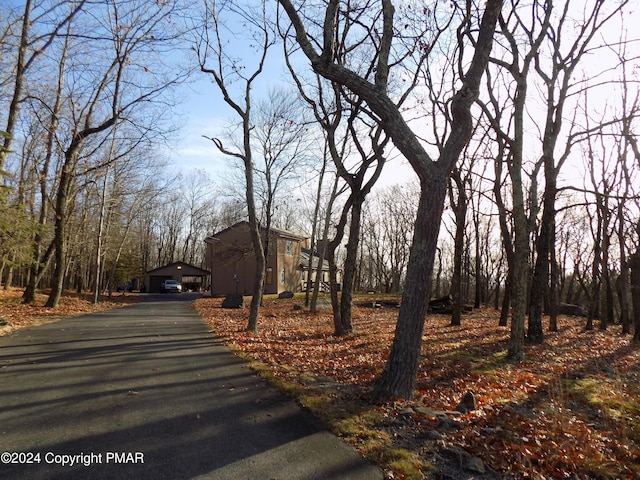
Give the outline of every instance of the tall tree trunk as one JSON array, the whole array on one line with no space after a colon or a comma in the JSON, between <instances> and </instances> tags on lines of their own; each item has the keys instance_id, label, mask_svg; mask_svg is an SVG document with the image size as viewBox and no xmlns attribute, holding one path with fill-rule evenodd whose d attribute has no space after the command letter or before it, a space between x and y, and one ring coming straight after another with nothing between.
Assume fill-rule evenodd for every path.
<instances>
[{"instance_id":1,"label":"tall tree trunk","mask_svg":"<svg viewBox=\"0 0 640 480\"><path fill-rule=\"evenodd\" d=\"M313 293L311 300L310 312L317 312L317 301L323 276L324 259L328 257L329 247L328 237L334 203L337 196L339 178L336 176L327 206L324 222L322 237L322 243L320 248L318 262L315 279ZM333 296L335 291L336 301L337 305L337 267L335 264L335 252L333 252L331 261L328 260L330 278L329 276L330 294L333 303Z\"/></svg>"},{"instance_id":2,"label":"tall tree trunk","mask_svg":"<svg viewBox=\"0 0 640 480\"><path fill-rule=\"evenodd\" d=\"M528 259L529 255L528 232L527 221L524 208L524 199L522 193L522 187L521 176L519 172L515 174L512 170L512 176L514 184L514 202L513 210L515 234L514 249L513 272L511 279L511 300L512 306L511 331L508 349L508 358L514 361L518 361L524 359L525 320L527 305L526 301L527 295L527 282L529 271L529 264ZM519 189L515 186L520 179Z\"/></svg>"},{"instance_id":3,"label":"tall tree trunk","mask_svg":"<svg viewBox=\"0 0 640 480\"><path fill-rule=\"evenodd\" d=\"M588 291L589 299L589 304L585 329L589 331L594 329L594 319L599 317L600 313L600 297L602 262L602 235L603 221L601 213L599 195L595 194L598 201L598 206L596 210L597 219L596 226L596 237L594 243L594 258L591 270L591 284Z\"/></svg>"},{"instance_id":4,"label":"tall tree trunk","mask_svg":"<svg viewBox=\"0 0 640 480\"><path fill-rule=\"evenodd\" d=\"M95 255L95 279L93 297L93 303L98 305L101 286L101 281L103 266L102 258L103 254L103 244L107 206L107 199L108 195L107 190L108 180L110 169L110 165L107 165L102 184L102 191L100 195L100 206L98 222L98 230L96 238ZM111 144L110 155L113 156L115 144L115 139L113 139Z\"/></svg>"},{"instance_id":5,"label":"tall tree trunk","mask_svg":"<svg viewBox=\"0 0 640 480\"><path fill-rule=\"evenodd\" d=\"M9 290L9 287L13 287L13 269L14 261L10 260L6 262L2 261L2 271L0 271L0 284L4 280L3 290ZM7 274L4 276L4 272L5 266L7 269Z\"/></svg>"},{"instance_id":6,"label":"tall tree trunk","mask_svg":"<svg viewBox=\"0 0 640 480\"><path fill-rule=\"evenodd\" d=\"M49 122L47 133L45 157L39 173L40 209L39 218L39 224L42 228L48 221L49 209L49 194L47 181L52 160L54 156L56 134L59 124L59 114L62 107L64 84L64 74L66 67L66 62L69 43L69 37L65 35L65 41L61 53L61 57L58 63L58 75L56 89L56 95ZM34 302L36 290L48 266L54 251L53 241L42 255L44 236L39 228L34 235L34 261L30 269L29 281L23 295L23 302L29 304Z\"/></svg>"},{"instance_id":7,"label":"tall tree trunk","mask_svg":"<svg viewBox=\"0 0 640 480\"><path fill-rule=\"evenodd\" d=\"M382 130L378 128L371 138L374 152L372 156L367 155L358 138L358 133L353 125L353 121L356 117L354 113L349 119L348 129L363 162L358 166L356 173L352 174L345 168L342 157L335 149L335 141L330 141L329 146L332 151L332 157L337 168L339 174L349 186L351 191L350 198L344 208L350 208L350 217L349 236L346 248L346 257L343 270L342 287L342 292L340 300L340 311L337 317L335 315L336 335L344 335L353 333L352 318L352 304L353 292L358 274L358 249L360 241L360 235L362 215L362 206L371 189L379 177L385 162L383 150L386 139L381 145L379 141ZM375 170L366 183L365 177L373 161L377 161ZM347 220L344 216L340 221Z\"/></svg>"},{"instance_id":8,"label":"tall tree trunk","mask_svg":"<svg viewBox=\"0 0 640 480\"><path fill-rule=\"evenodd\" d=\"M17 61L15 69L15 74L12 97L7 114L7 121L5 131L7 134L4 138L2 148L0 148L0 172L4 171L6 159L11 150L14 136L14 132L18 117L20 103L22 99L22 92L24 88L24 79L27 66L26 54L31 26L31 20L32 0L26 0L24 10L22 21L20 44L18 50Z\"/></svg>"},{"instance_id":9,"label":"tall tree trunk","mask_svg":"<svg viewBox=\"0 0 640 480\"><path fill-rule=\"evenodd\" d=\"M53 242L55 250L54 256L55 262L51 291L46 305L50 308L56 308L62 295L67 267L67 225L73 189L76 179L77 157L84 141L91 136L107 130L114 126L118 119L118 113L96 126L91 126L91 115L84 119L85 128L74 134L64 154L64 161L62 167L56 196L55 213L56 217ZM98 101L96 96L94 102Z\"/></svg>"},{"instance_id":10,"label":"tall tree trunk","mask_svg":"<svg viewBox=\"0 0 640 480\"><path fill-rule=\"evenodd\" d=\"M499 326L508 326L511 307L511 301L512 291L513 287L511 278L513 269L508 267L507 275L506 276L503 296L502 300L501 307L499 322Z\"/></svg>"},{"instance_id":11,"label":"tall tree trunk","mask_svg":"<svg viewBox=\"0 0 640 480\"><path fill-rule=\"evenodd\" d=\"M309 246L310 252L307 268L307 280L305 288L305 307L309 307L311 300L313 269L313 261L315 252L318 247L316 242L317 236L320 206L322 195L322 189L327 163L326 154L323 158L323 162L318 179L312 223L311 241ZM322 265L322 259L319 259L317 264ZM316 276L316 283L318 283L320 277ZM324 235L323 239L327 237Z\"/></svg>"},{"instance_id":12,"label":"tall tree trunk","mask_svg":"<svg viewBox=\"0 0 640 480\"><path fill-rule=\"evenodd\" d=\"M437 245L437 239L443 211L448 177L472 133L473 123L470 109L478 98L480 82L488 62L498 16L502 6L502 0L488 0L482 18L472 58L460 88L452 98L450 108L452 119L448 136L436 163L431 159L405 121L398 107L388 95L387 86L389 71L389 59L394 31L394 8L390 0L382 0L382 24L380 46L374 84L333 61L333 46L337 17L338 0L329 0L325 14L323 52L318 54L309 39L297 10L289 0L279 0L295 28L297 41L316 72L329 80L345 86L365 101L381 121L381 126L414 169L419 177L421 190L412 248L407 269L407 277L393 343L385 368L373 385L373 396L379 398L412 397L416 378L421 347L422 334L428 302L428 296Z\"/></svg>"},{"instance_id":13,"label":"tall tree trunk","mask_svg":"<svg viewBox=\"0 0 640 480\"><path fill-rule=\"evenodd\" d=\"M334 335L340 335L342 326L340 315L340 299L338 291L340 287L338 281L338 270L336 262L335 254L337 247L333 240L328 242L326 255L329 266L330 290L330 295L334 328Z\"/></svg>"},{"instance_id":14,"label":"tall tree trunk","mask_svg":"<svg viewBox=\"0 0 640 480\"><path fill-rule=\"evenodd\" d=\"M524 115L527 86L525 77L520 74L515 74L518 86L514 102L515 111L514 116L515 137L512 143L510 158L507 162L511 180L512 198L512 212L514 236L513 245L512 267L510 276L511 284L510 300L511 304L511 329L507 357L511 360L520 362L524 357L525 323L527 304L527 288L529 272L529 225L526 213L523 174L523 149Z\"/></svg>"},{"instance_id":15,"label":"tall tree trunk","mask_svg":"<svg viewBox=\"0 0 640 480\"><path fill-rule=\"evenodd\" d=\"M529 222L526 214L523 174L524 123L525 104L527 91L526 76L519 72L515 72L514 77L517 82L517 89L514 101L514 124L515 134L512 142L510 157L507 162L511 180L512 198L512 212L514 236L513 247L513 258L511 278L511 328L508 351L508 359L518 362L524 358L525 323L527 303L529 268Z\"/></svg>"},{"instance_id":16,"label":"tall tree trunk","mask_svg":"<svg viewBox=\"0 0 640 480\"><path fill-rule=\"evenodd\" d=\"M613 284L610 273L607 268L605 276L605 297L606 307L600 326L600 330L606 330L609 324L613 324L617 322L615 320L614 301Z\"/></svg>"},{"instance_id":17,"label":"tall tree trunk","mask_svg":"<svg viewBox=\"0 0 640 480\"><path fill-rule=\"evenodd\" d=\"M552 233L552 237L550 240L550 259L551 263L550 268L551 276L551 280L549 292L549 331L554 332L558 332L558 325L557 321L559 300L559 285L560 269L557 261L556 260L556 252L555 243L556 241L555 224Z\"/></svg>"},{"instance_id":18,"label":"tall tree trunk","mask_svg":"<svg viewBox=\"0 0 640 480\"><path fill-rule=\"evenodd\" d=\"M543 212L536 243L536 259L530 293L530 300L527 339L530 343L543 344L544 338L542 319L544 300L549 291L550 279L550 259L552 242L554 238L555 218L556 178L556 174L551 161L544 159L546 182L543 198Z\"/></svg>"},{"instance_id":19,"label":"tall tree trunk","mask_svg":"<svg viewBox=\"0 0 640 480\"><path fill-rule=\"evenodd\" d=\"M45 306L51 308L57 308L63 292L66 271L67 249L67 226L68 212L74 175L73 170L75 170L75 149L69 149L65 155L65 163L62 169L56 199L56 204L55 209L56 217L53 243L55 248L54 259L55 262L52 280L52 288Z\"/></svg>"},{"instance_id":20,"label":"tall tree trunk","mask_svg":"<svg viewBox=\"0 0 640 480\"><path fill-rule=\"evenodd\" d=\"M362 204L365 197L358 196L354 201L351 207L349 234L346 250L346 257L343 271L344 271L342 282L342 294L340 300L340 330L335 332L338 335L345 335L353 333L352 318L352 306L353 292L356 274L358 248L360 241L360 235L362 211Z\"/></svg>"},{"instance_id":21,"label":"tall tree trunk","mask_svg":"<svg viewBox=\"0 0 640 480\"><path fill-rule=\"evenodd\" d=\"M480 227L479 222L478 213L477 210L474 214L475 242L475 260L474 258L475 280L474 309L479 309L483 300L483 295L485 299L485 302L488 301L488 292L485 294L484 284L486 283L483 278L481 257L480 234Z\"/></svg>"},{"instance_id":22,"label":"tall tree trunk","mask_svg":"<svg viewBox=\"0 0 640 480\"><path fill-rule=\"evenodd\" d=\"M609 259L610 237L608 231L608 225L610 217L609 213L605 212L605 220L603 224L603 236L602 269L604 288L604 308L601 315L600 324L600 330L606 330L609 324L614 322L613 288L611 283L609 265Z\"/></svg>"},{"instance_id":23,"label":"tall tree trunk","mask_svg":"<svg viewBox=\"0 0 640 480\"><path fill-rule=\"evenodd\" d=\"M451 282L452 316L450 326L461 326L462 306L462 269L463 257L465 249L464 240L464 235L466 227L467 201L466 194L460 173L455 167L451 176L451 181L456 183L457 197L457 201L454 197L453 188L449 187L450 205L454 211L455 219L454 253L453 266L453 270Z\"/></svg>"},{"instance_id":24,"label":"tall tree trunk","mask_svg":"<svg viewBox=\"0 0 640 480\"><path fill-rule=\"evenodd\" d=\"M442 253L441 249L437 248L437 258L438 256L437 265L438 265L435 276L435 286L433 290L433 294L435 298L439 298L441 295L441 288L442 266Z\"/></svg>"},{"instance_id":25,"label":"tall tree trunk","mask_svg":"<svg viewBox=\"0 0 640 480\"><path fill-rule=\"evenodd\" d=\"M413 394L421 349L423 329L427 310L430 287L439 229L433 227L440 224L446 195L446 174L439 178L431 178L421 183L421 192L406 280L391 352L385 365L383 373L376 381L373 387L374 396L381 398L391 398L395 397L410 398Z\"/></svg>"},{"instance_id":26,"label":"tall tree trunk","mask_svg":"<svg viewBox=\"0 0 640 480\"><path fill-rule=\"evenodd\" d=\"M640 345L640 249L638 249L631 255L629 255L628 264L630 268L631 294L634 324L634 335L632 341L635 345ZM640 222L638 225L640 231Z\"/></svg>"},{"instance_id":27,"label":"tall tree trunk","mask_svg":"<svg viewBox=\"0 0 640 480\"><path fill-rule=\"evenodd\" d=\"M622 333L627 334L631 333L631 319L629 309L629 295L628 288L630 276L626 250L624 230L624 211L623 204L621 201L618 206L618 240L620 255L620 275L617 281L620 306L620 318L622 326Z\"/></svg>"},{"instance_id":28,"label":"tall tree trunk","mask_svg":"<svg viewBox=\"0 0 640 480\"><path fill-rule=\"evenodd\" d=\"M327 259L329 264L330 284L330 294L332 306L334 329L334 334L339 336L344 334L343 329L343 323L341 317L342 312L340 296L338 294L338 283L337 278L338 270L336 262L336 251L343 239L349 212L354 198L353 191L343 207L340 219L336 227L336 232L334 238L327 243Z\"/></svg>"},{"instance_id":29,"label":"tall tree trunk","mask_svg":"<svg viewBox=\"0 0 640 480\"><path fill-rule=\"evenodd\" d=\"M266 260L256 208L254 188L253 165L250 154L245 157L245 165L246 195L249 217L249 224L250 234L255 255L256 265L251 303L247 330L253 332L257 332L258 326L259 312L263 297L266 272ZM250 127L246 122L246 134L245 141L248 142ZM250 151L245 148L245 152Z\"/></svg>"},{"instance_id":30,"label":"tall tree trunk","mask_svg":"<svg viewBox=\"0 0 640 480\"><path fill-rule=\"evenodd\" d=\"M13 286L13 281L14 267L15 263L14 258L10 258L12 259L5 264L8 268L4 281L4 290L8 290L9 288ZM1 281L2 277L0 274L0 279ZM4 261L3 264L4 266Z\"/></svg>"},{"instance_id":31,"label":"tall tree trunk","mask_svg":"<svg viewBox=\"0 0 640 480\"><path fill-rule=\"evenodd\" d=\"M505 279L504 295L502 300L501 311L499 322L499 326L507 326L508 324L511 309L511 305L514 264L514 249L507 217L507 210L503 198L501 187L503 162L505 161L505 150L504 145L501 141L499 144L499 152L494 161L494 170L495 176L493 190L495 200L498 210L498 214L501 236L502 247L507 261L507 273Z\"/></svg>"}]
</instances>

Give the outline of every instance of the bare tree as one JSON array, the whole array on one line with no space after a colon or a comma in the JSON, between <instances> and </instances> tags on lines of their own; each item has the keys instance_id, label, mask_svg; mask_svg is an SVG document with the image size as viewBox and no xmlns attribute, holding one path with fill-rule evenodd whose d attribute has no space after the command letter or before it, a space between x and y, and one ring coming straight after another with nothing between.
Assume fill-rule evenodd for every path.
<instances>
[{"instance_id":1,"label":"bare tree","mask_svg":"<svg viewBox=\"0 0 640 480\"><path fill-rule=\"evenodd\" d=\"M306 279L305 292L305 306L310 308L310 311L314 313L317 311L317 300L322 280L322 265L324 261L325 254L324 250L326 242L322 242L322 254L318 256L315 282L312 282L314 270L313 262L316 257L316 252L318 248L318 237L321 229L320 220L323 194L323 190L329 159L325 149L318 175L316 191L313 206L313 211L311 221L311 236L309 248L309 258L306 271L302 275L306 275ZM331 209L336 196L337 182L334 182L335 187L326 203L329 210ZM322 237L324 241L328 232L328 222L326 222Z\"/></svg>"},{"instance_id":2,"label":"bare tree","mask_svg":"<svg viewBox=\"0 0 640 480\"><path fill-rule=\"evenodd\" d=\"M3 138L3 147L0 151L0 171L4 170L6 159L11 151L15 134L15 130L28 72L33 68L36 61L50 46L58 36L83 8L87 0L81 0L77 2L56 1L47 6L47 1L26 0L23 13L21 19L20 32L15 59L12 93L7 115L6 125L4 129L6 134ZM33 25L46 22L47 18L57 16L52 28L44 32L38 31L34 34ZM36 18L32 18L35 13Z\"/></svg>"},{"instance_id":3,"label":"bare tree","mask_svg":"<svg viewBox=\"0 0 640 480\"><path fill-rule=\"evenodd\" d=\"M249 5L232 2L220 4L214 1L206 3L205 22L201 34L196 40L196 50L201 71L212 77L224 100L233 110L240 120L242 141L239 149L232 149L217 138L211 138L217 148L223 153L241 161L244 167L245 183L245 193L250 231L256 262L256 270L247 329L256 332L258 327L259 310L262 300L266 271L266 259L260 229L255 190L255 169L252 136L252 122L253 88L263 71L268 52L276 39L269 19L265 2L260 2L256 5ZM247 41L255 50L255 57L251 59L240 59L234 56L227 43L234 35L233 22L241 22L246 37L235 41ZM253 67L248 67L245 61L255 60Z\"/></svg>"},{"instance_id":4,"label":"bare tree","mask_svg":"<svg viewBox=\"0 0 640 480\"><path fill-rule=\"evenodd\" d=\"M455 230L453 237L454 241L454 253L451 286L452 313L451 326L461 326L461 318L465 302L470 298L470 290L467 286L470 282L470 268L466 268L466 272L463 276L463 265L470 263L468 246L471 242L467 236L467 220L469 205L473 208L475 232L475 297L476 309L480 306L482 280L481 279L480 233L479 208L474 208L474 202L479 204L482 194L474 178L483 176L474 171L481 158L480 153L486 146L485 138L480 138L480 141L469 145L465 150L462 161L453 169L449 186L449 204L454 214ZM465 277L467 280L463 289L463 281Z\"/></svg>"},{"instance_id":5,"label":"bare tree","mask_svg":"<svg viewBox=\"0 0 640 480\"><path fill-rule=\"evenodd\" d=\"M631 300L633 312L634 335L632 341L635 345L640 345L640 219L637 219L635 224L636 242L633 251L627 258L627 264L630 269L630 280ZM623 135L634 157L636 168L640 169L640 147L628 121L623 124ZM636 203L636 209L639 204Z\"/></svg>"},{"instance_id":6,"label":"bare tree","mask_svg":"<svg viewBox=\"0 0 640 480\"><path fill-rule=\"evenodd\" d=\"M107 288L110 294L114 288L115 274L122 251L129 242L131 232L137 218L142 215L144 202L159 196L154 189L155 183L154 176L161 166L150 145L145 142L139 142L139 137L134 131L128 136L121 132L119 136L114 129L111 142L105 145L104 160L105 167L95 171L82 183L85 194L83 209L89 211L89 219L82 223L77 230L93 232L93 238L83 240L80 247L93 246L95 263L82 260L92 256L75 251L73 257L77 266L84 272L85 280L88 285L92 285L95 303L99 302L101 293ZM148 206L157 207L153 201ZM140 276L142 272L136 271L136 276ZM129 136L129 141L124 140ZM76 194L77 199L81 194Z\"/></svg>"},{"instance_id":7,"label":"bare tree","mask_svg":"<svg viewBox=\"0 0 640 480\"><path fill-rule=\"evenodd\" d=\"M86 44L78 44L74 50L74 66L84 67L81 63L92 61L92 79L86 80L86 72L75 69L69 71L74 87L69 105L71 116L66 144L63 148L62 162L55 200L55 210L56 216L54 238L55 253L54 258L53 286L46 306L56 307L61 296L67 271L67 232L69 215L77 180L80 173L101 168L104 164L89 166L92 156L108 138L108 133L119 123L134 125L144 120L136 116L142 106L153 105L167 89L179 82L181 77L164 72L163 55L171 46L178 33L170 33L172 16L176 14L177 8L176 4L153 4L132 0L124 2L108 2L94 12L95 24L81 24L89 38L102 32L109 45L97 44L95 50L88 50ZM141 134L146 135L151 129L142 129Z\"/></svg>"},{"instance_id":8,"label":"bare tree","mask_svg":"<svg viewBox=\"0 0 640 480\"><path fill-rule=\"evenodd\" d=\"M509 356L516 360L522 358L525 336L526 298L531 294L529 317L528 340L539 343L543 338L541 317L543 301L547 293L556 294L549 290L549 283L558 275L550 275L552 263L550 259L554 244L555 202L559 172L569 157L572 147L584 134L575 128L575 114L567 119L565 111L578 111L567 106L583 87L573 76L600 29L617 12L618 4L606 13L603 9L603 2L597 1L584 8L566 4L557 12L552 1L521 6L519 2L513 2L500 19L501 33L506 40L505 46L498 49L491 63L498 69L489 73L487 87L489 102L484 105L484 109L496 131L499 158L506 158L509 171L511 194L511 216L513 223L513 256L509 253L512 240L506 219L500 184L501 166L496 163L496 186L494 190L501 215L501 226L507 257L510 261L509 281L512 285L511 296L513 302ZM533 126L540 130L540 144L541 154L531 167L528 203L526 197L523 173L526 162L525 150L529 100L532 95L530 86L539 84L542 96L544 121ZM529 273L529 236L533 234L538 219L537 178L540 168L545 174L545 189L540 227L535 236L536 261L531 290L526 287ZM579 29L573 30L568 19L574 17L578 9L584 17ZM494 86L497 78L503 88L500 93ZM558 152L560 139L567 139L563 149ZM506 90L509 102L503 101ZM511 102L511 106L505 111L505 104ZM503 81L505 75L509 76L509 81ZM555 305L558 301L554 298L550 301Z\"/></svg>"},{"instance_id":9,"label":"bare tree","mask_svg":"<svg viewBox=\"0 0 640 480\"><path fill-rule=\"evenodd\" d=\"M396 293L402 291L406 274L407 261L409 257L413 227L417 207L416 200L419 196L419 192L414 184L409 183L405 185L398 184L375 192L368 202L368 207L366 211L363 230L362 261L360 267L360 283L365 290L373 289L388 293Z\"/></svg>"},{"instance_id":10,"label":"bare tree","mask_svg":"<svg viewBox=\"0 0 640 480\"><path fill-rule=\"evenodd\" d=\"M459 167L454 167L451 176L451 180L449 186L449 203L454 213L455 219L454 250L453 269L451 283L452 314L451 321L451 326L460 326L463 306L462 289L462 266L465 247L465 235L467 223L467 216L468 202L467 193L468 187L467 183L469 179L468 177L462 178ZM455 184L455 194L453 186Z\"/></svg>"},{"instance_id":11,"label":"bare tree","mask_svg":"<svg viewBox=\"0 0 640 480\"><path fill-rule=\"evenodd\" d=\"M512 312L509 357L514 360L521 360L524 356L525 324L529 251L529 225L526 209L523 174L525 117L528 81L528 75L534 63L537 50L545 38L550 21L551 11L550 5L531 4L533 26L525 29L526 33L523 43L515 32L522 23L517 2L511 2L511 9L500 17L500 31L506 40L507 58L501 58L505 50L499 50L490 62L503 68L510 76L515 87L510 93L512 100L512 110L505 112L504 100L498 96L493 84L496 76L502 79L500 71L494 75L488 72L487 79L487 93L490 100L482 107L495 130L498 143L498 153L496 165L496 183L494 189L500 213L503 242L509 261L508 287L510 291L506 300L510 300ZM501 188L502 161L507 164L510 179L511 199L511 213L513 225L513 239L509 230ZM509 304L505 304L502 309L504 314ZM537 13L538 9L542 10L542 14ZM501 324L506 319L501 318Z\"/></svg>"},{"instance_id":12,"label":"bare tree","mask_svg":"<svg viewBox=\"0 0 640 480\"><path fill-rule=\"evenodd\" d=\"M379 178L386 160L384 156L383 149L389 138L380 140L381 130L373 127L369 137L371 154L363 145L358 133L354 126L355 117L351 114L348 124L350 135L362 160L354 172L349 171L340 157L334 157L334 161L338 160L337 166L339 175L350 186L350 202L349 235L346 248L346 255L344 266L339 318L334 318L336 329L335 333L339 335L349 334L353 332L352 317L352 298L357 272L357 254L360 243L360 236L363 204L372 187ZM373 167L373 174L367 179L368 172Z\"/></svg>"},{"instance_id":13,"label":"bare tree","mask_svg":"<svg viewBox=\"0 0 640 480\"><path fill-rule=\"evenodd\" d=\"M617 232L620 258L620 277L618 278L622 329L623 334L631 333L631 300L629 296L630 272L629 255L637 253L638 249L632 253L627 245L627 238L632 236L627 234L629 227L633 226L633 221L626 221L625 212L626 199L630 196L631 185L633 185L633 157L637 160L638 167L640 167L636 138L633 134L632 129L634 114L640 107L640 89L635 88L635 93L628 79L628 73L629 59L625 42L621 42L621 47L615 51L620 61L622 69L622 112L621 133L618 143L618 156L623 180L622 199L618 201L617 216L618 228ZM640 340L640 323L636 321L634 337L636 341ZM621 39L626 39L626 29L622 30ZM636 228L640 228L640 220ZM640 306L633 306L640 309Z\"/></svg>"},{"instance_id":14,"label":"bare tree","mask_svg":"<svg viewBox=\"0 0 640 480\"><path fill-rule=\"evenodd\" d=\"M57 156L57 134L64 103L64 94L65 76L70 39L69 34L71 24L68 23L59 52L57 63L55 87L52 99L39 98L29 104L33 106L33 115L43 127L45 141L43 146L44 152L31 168L38 173L39 210L37 220L41 230L35 232L33 240L33 253L34 261L31 265L27 284L23 296L23 302L28 303L34 302L36 290L48 266L53 254L53 241L46 246L42 228L50 222L50 209L52 183L49 179L52 168Z\"/></svg>"},{"instance_id":15,"label":"bare tree","mask_svg":"<svg viewBox=\"0 0 640 480\"><path fill-rule=\"evenodd\" d=\"M302 76L292 67L286 33L282 33L285 45L285 55L290 72L302 97L312 110L316 120L324 131L326 148L336 169L337 175L348 187L350 194L344 205L335 229L335 236L329 241L323 238L323 248L329 264L334 327L334 332L337 336L353 333L352 314L352 304L353 292L357 274L356 269L361 227L363 205L367 196L381 174L385 161L383 150L389 139L382 136L382 130L374 123L363 122L361 117L364 113L362 100L349 95L336 85L327 87L319 74L308 87L303 81ZM348 222L349 229L341 288L341 296L338 298L336 251L343 239ZM340 63L346 62L350 47L343 36L334 52ZM334 199L339 185L335 183L331 203ZM370 13L363 9L357 15L366 16ZM327 221L332 212L327 211Z\"/></svg>"},{"instance_id":16,"label":"bare tree","mask_svg":"<svg viewBox=\"0 0 640 480\"><path fill-rule=\"evenodd\" d=\"M310 37L298 8L289 0L279 0L295 28L297 41L316 72L335 83L343 85L363 99L380 120L381 126L412 166L420 179L421 193L405 289L392 349L384 370L374 386L375 395L381 398L412 396L414 388L431 277L437 244L438 228L442 215L446 191L446 180L472 132L473 122L470 110L478 95L479 86L493 42L493 34L502 2L489 0L483 13L478 35L474 40L474 53L466 72L460 72L462 85L451 101L451 130L447 141L436 162L431 158L403 117L398 106L389 96L387 91L390 69L393 65L391 58L394 34L394 6L390 0L381 0L381 19L376 28L371 30L372 38L376 40L376 49L370 53L378 56L373 82L346 66L335 62L334 45L339 20L350 21L350 10L340 8L339 0L330 0L325 11L321 41L314 42ZM460 41L471 30L471 12L467 10L459 31Z\"/></svg>"},{"instance_id":17,"label":"bare tree","mask_svg":"<svg viewBox=\"0 0 640 480\"><path fill-rule=\"evenodd\" d=\"M208 230L207 226L209 218L215 211L215 202L213 197L215 192L213 179L205 170L197 169L182 176L180 184L181 199L179 203L182 207L183 217L186 223L185 235L182 241L180 259L190 264L198 265L203 259L203 252L204 238Z\"/></svg>"},{"instance_id":18,"label":"bare tree","mask_svg":"<svg viewBox=\"0 0 640 480\"><path fill-rule=\"evenodd\" d=\"M309 155L312 137L302 109L302 103L297 100L296 93L284 88L270 90L267 97L257 103L253 122L254 136L260 159L255 162L257 193L261 201L261 224L265 229L264 248L265 256L269 256L271 229L276 211L285 205L287 199L291 198L290 193L293 189L293 181L299 178L299 173L310 166L313 158Z\"/></svg>"},{"instance_id":19,"label":"bare tree","mask_svg":"<svg viewBox=\"0 0 640 480\"><path fill-rule=\"evenodd\" d=\"M599 34L615 15L626 7L627 1L618 2L610 11L606 10L607 2L598 0L587 6L579 23L580 27L577 29L567 21L574 18L572 2L565 2L562 12L558 12L556 23L548 32L546 44L549 52L543 56L545 48L536 50L535 70L545 86L546 109L544 126L541 136L541 161L544 169L545 185L542 216L536 242L536 260L532 283L529 317L528 340L539 344L543 341L542 314L544 297L549 288L550 276L550 255L554 239L553 227L555 223L555 203L558 174L566 160L575 136L571 134L562 154L558 155L556 151L565 119L565 112L570 96L575 95L576 86L572 75L585 56L604 46L596 44ZM597 78L601 72L591 72L592 78ZM586 7L582 2L578 8L582 9ZM567 36L571 43L565 46ZM581 82L576 85L580 88Z\"/></svg>"}]
</instances>

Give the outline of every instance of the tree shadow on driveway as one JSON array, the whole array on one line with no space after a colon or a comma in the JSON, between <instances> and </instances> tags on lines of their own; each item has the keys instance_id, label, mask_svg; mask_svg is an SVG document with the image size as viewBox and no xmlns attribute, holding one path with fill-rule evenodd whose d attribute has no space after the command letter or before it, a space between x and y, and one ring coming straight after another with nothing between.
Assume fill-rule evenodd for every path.
<instances>
[{"instance_id":1,"label":"tree shadow on driveway","mask_svg":"<svg viewBox=\"0 0 640 480\"><path fill-rule=\"evenodd\" d=\"M25 479L227 479L382 479L381 472L319 426L311 416L252 372L245 363L232 355L197 316L188 302L154 301L116 310L66 319L57 323L22 330L0 339L0 452L33 453L12 458L19 463L0 463L0 478ZM61 465L73 461L75 466Z\"/></svg>"}]
</instances>

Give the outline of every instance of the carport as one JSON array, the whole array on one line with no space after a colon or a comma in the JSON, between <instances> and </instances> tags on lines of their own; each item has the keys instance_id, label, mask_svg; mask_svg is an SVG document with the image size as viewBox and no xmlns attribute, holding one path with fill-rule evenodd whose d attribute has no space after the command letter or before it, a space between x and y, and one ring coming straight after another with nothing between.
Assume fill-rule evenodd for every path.
<instances>
[{"instance_id":1,"label":"carport","mask_svg":"<svg viewBox=\"0 0 640 480\"><path fill-rule=\"evenodd\" d=\"M155 293L161 292L161 284L166 280L171 279L176 280L182 284L183 288L183 292L188 291L203 291L209 287L210 272L195 266L182 262L175 262L170 264L156 268L145 273L143 291Z\"/></svg>"}]
</instances>

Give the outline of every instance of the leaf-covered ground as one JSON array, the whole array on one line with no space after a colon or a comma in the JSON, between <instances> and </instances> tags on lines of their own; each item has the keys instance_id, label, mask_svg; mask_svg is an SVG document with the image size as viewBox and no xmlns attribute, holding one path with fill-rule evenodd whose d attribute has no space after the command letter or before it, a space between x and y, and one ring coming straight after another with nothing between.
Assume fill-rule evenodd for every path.
<instances>
[{"instance_id":1,"label":"leaf-covered ground","mask_svg":"<svg viewBox=\"0 0 640 480\"><path fill-rule=\"evenodd\" d=\"M49 296L43 292L38 293L34 304L26 305L22 303L22 290L14 288L0 289L0 337L14 330L28 326L37 325L58 320L64 316L75 315L105 310L141 301L138 295L130 295L114 294L111 299L102 296L97 305L92 303L93 296L89 294L81 294L66 292L62 298L58 308L54 309L44 307Z\"/></svg>"},{"instance_id":2,"label":"leaf-covered ground","mask_svg":"<svg viewBox=\"0 0 640 480\"><path fill-rule=\"evenodd\" d=\"M268 297L262 310L258 335L245 332L248 310L221 309L221 299L196 300L196 308L218 334L237 352L254 361L254 366L320 416L331 429L386 469L390 478L505 478L640 479L640 347L631 346L629 337L620 336L620 326L612 326L606 331L584 331L584 319L561 316L557 333L546 332L545 344L526 346L526 360L515 365L506 360L508 328L498 326L497 312L482 309L465 315L461 327L449 326L449 316L433 315L427 318L423 339L423 351L415 399L378 405L368 402L367 389L383 367L392 340L397 309L354 307L354 336L334 338L330 310L315 314L293 308L301 299L281 300ZM473 392L477 409L463 414L454 412L464 393Z\"/></svg>"}]
</instances>

